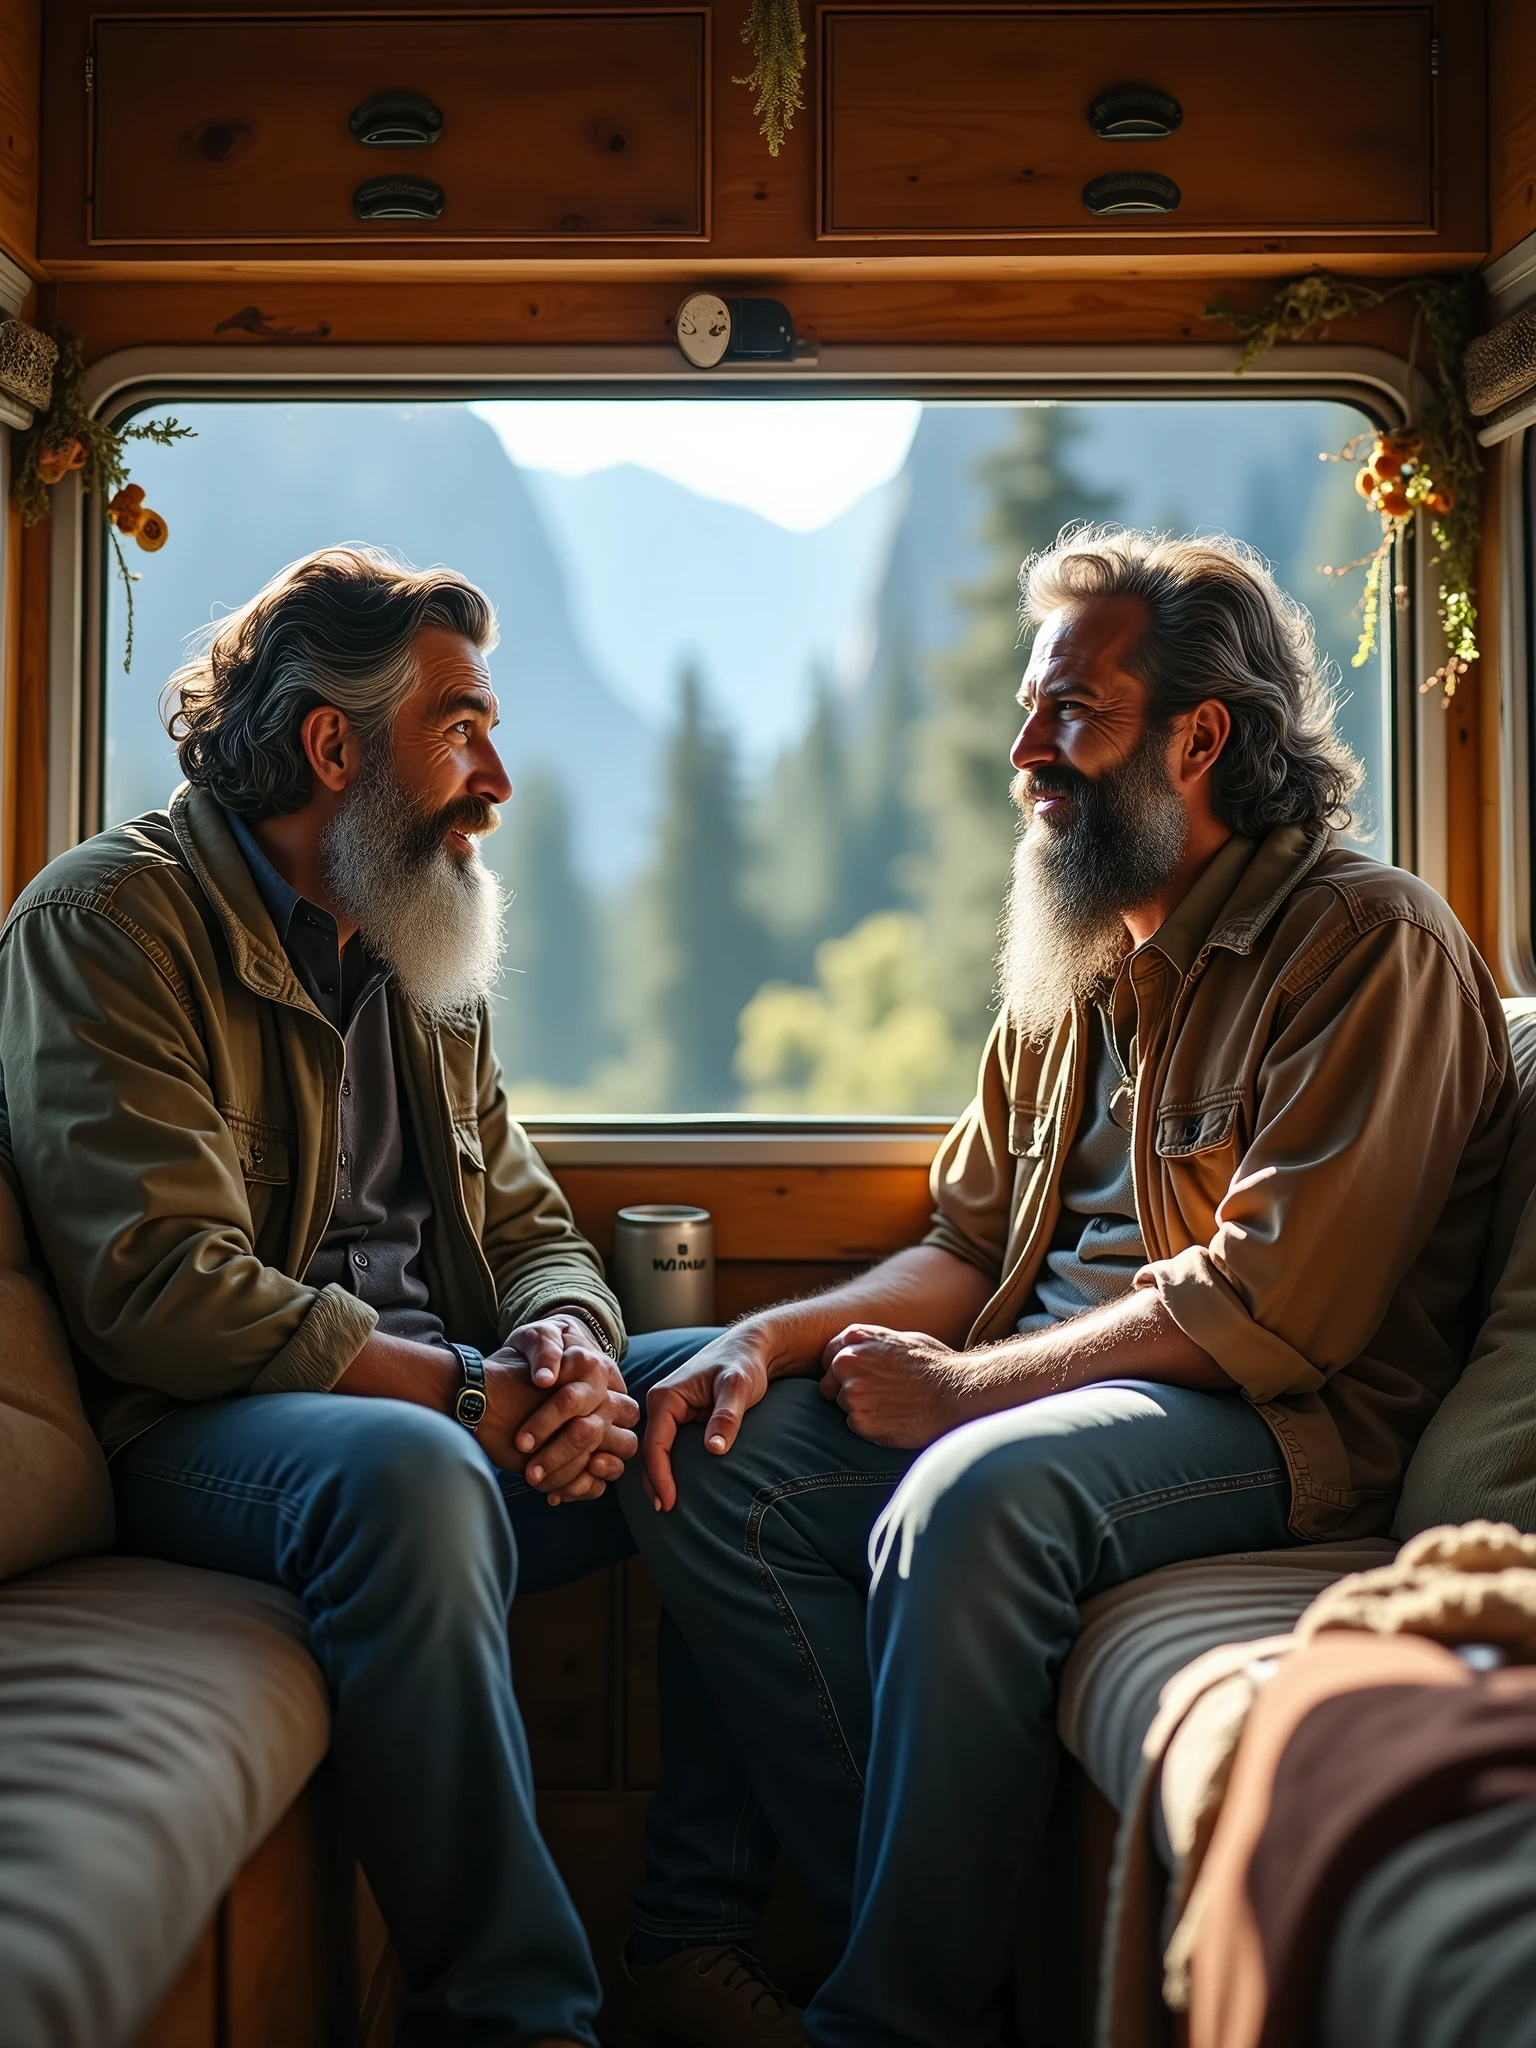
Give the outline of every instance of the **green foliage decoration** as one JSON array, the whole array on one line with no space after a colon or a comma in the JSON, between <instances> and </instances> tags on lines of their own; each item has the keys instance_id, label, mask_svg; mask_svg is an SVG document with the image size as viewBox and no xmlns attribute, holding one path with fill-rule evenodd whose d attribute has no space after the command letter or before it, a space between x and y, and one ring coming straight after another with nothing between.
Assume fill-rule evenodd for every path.
<instances>
[{"instance_id":1,"label":"green foliage decoration","mask_svg":"<svg viewBox=\"0 0 1536 2048\"><path fill-rule=\"evenodd\" d=\"M732 81L756 92L754 108L771 156L776 157L793 123L794 114L804 108L802 85L805 63L805 34L801 23L798 0L752 0L740 39L751 47L755 62L751 72Z\"/></svg>"},{"instance_id":2,"label":"green foliage decoration","mask_svg":"<svg viewBox=\"0 0 1536 2048\"><path fill-rule=\"evenodd\" d=\"M1372 553L1352 563L1322 566L1321 573L1336 577L1364 570L1360 637L1353 665L1362 666L1377 649L1383 603L1396 592L1391 573L1394 553L1419 517L1426 519L1437 551L1431 560L1439 568L1438 613L1447 649L1446 662L1421 684L1422 692L1440 688L1447 709L1470 665L1479 658L1475 574L1481 527L1481 456L1466 394L1463 362L1475 328L1476 280L1471 274L1409 278L1381 287L1319 271L1289 280L1262 306L1242 309L1226 298L1210 302L1205 316L1231 325L1244 337L1237 375L1249 371L1276 342L1323 339L1333 323L1373 309L1406 292L1418 303L1409 358L1412 369L1421 333L1428 339L1428 369L1432 392L1418 420L1398 434L1358 437L1324 460L1355 461L1370 442L1356 485L1382 515L1382 539ZM1386 489L1371 464L1380 455L1394 465Z\"/></svg>"},{"instance_id":3,"label":"green foliage decoration","mask_svg":"<svg viewBox=\"0 0 1536 2048\"><path fill-rule=\"evenodd\" d=\"M47 330L59 349L49 410L17 439L11 496L23 525L34 526L51 515L51 489L68 474L79 472L83 488L100 503L126 597L127 623L124 670L131 670L133 643L133 585L139 578L128 566L112 505L129 486L128 442L147 441L164 447L195 435L195 430L182 426L173 418L119 426L92 416L82 402L85 367L79 335L66 327ZM159 520L159 538L139 540L146 551L163 544L164 522ZM130 520L123 530L132 531L137 508L129 508Z\"/></svg>"}]
</instances>

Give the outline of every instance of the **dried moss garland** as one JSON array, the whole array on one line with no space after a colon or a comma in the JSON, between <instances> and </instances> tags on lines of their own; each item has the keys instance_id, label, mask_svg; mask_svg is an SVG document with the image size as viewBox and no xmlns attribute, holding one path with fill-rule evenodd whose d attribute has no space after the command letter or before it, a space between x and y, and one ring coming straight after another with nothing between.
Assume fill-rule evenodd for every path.
<instances>
[{"instance_id":1,"label":"dried moss garland","mask_svg":"<svg viewBox=\"0 0 1536 2048\"><path fill-rule=\"evenodd\" d=\"M125 674L131 667L134 626L133 589L139 576L128 568L119 533L140 530L139 545L151 552L163 545L166 529L158 515L141 511L143 492L128 482L127 443L144 440L164 447L196 434L173 419L116 427L90 415L83 402L85 368L79 335L64 327L47 330L58 351L50 406L18 440L11 498L25 526L35 525L51 515L51 488L72 473L80 473L83 489L99 501L126 596Z\"/></svg>"},{"instance_id":2,"label":"dried moss garland","mask_svg":"<svg viewBox=\"0 0 1536 2048\"><path fill-rule=\"evenodd\" d=\"M776 157L793 124L793 115L804 108L802 85L805 63L805 34L801 23L798 0L752 0L740 38L754 50L754 69L744 77L733 77L733 82L756 91L754 112L761 120L760 132L767 142L770 155Z\"/></svg>"},{"instance_id":3,"label":"dried moss garland","mask_svg":"<svg viewBox=\"0 0 1536 2048\"><path fill-rule=\"evenodd\" d=\"M1380 546L1362 561L1323 572L1337 575L1365 569L1361 636L1354 663L1362 666L1376 647L1382 599L1391 592L1391 553L1419 515L1427 518L1437 551L1431 562L1441 569L1437 611L1448 650L1446 661L1420 688L1441 688L1446 706L1472 663L1479 658L1474 576L1481 529L1481 455L1465 390L1464 358L1475 327L1475 279L1469 275L1405 279L1383 288L1317 271L1289 281L1262 307L1242 310L1227 300L1212 301L1205 314L1235 327L1245 340L1236 373L1246 372L1275 342L1321 339L1335 321L1372 309L1403 292L1412 292L1418 303L1412 360L1421 328L1427 338L1432 395L1415 425L1421 444L1402 495L1382 505L1383 537ZM1352 459L1359 442L1352 442L1339 459Z\"/></svg>"}]
</instances>

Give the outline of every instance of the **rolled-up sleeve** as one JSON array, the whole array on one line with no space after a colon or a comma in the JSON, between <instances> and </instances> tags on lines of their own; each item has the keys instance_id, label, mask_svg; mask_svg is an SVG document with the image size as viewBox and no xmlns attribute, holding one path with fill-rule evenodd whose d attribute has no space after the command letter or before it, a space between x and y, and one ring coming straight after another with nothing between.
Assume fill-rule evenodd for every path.
<instances>
[{"instance_id":1,"label":"rolled-up sleeve","mask_svg":"<svg viewBox=\"0 0 1536 2048\"><path fill-rule=\"evenodd\" d=\"M1505 1076L1477 994L1436 936L1406 919L1393 919L1357 938L1338 958L1298 970L1295 990L1283 989L1274 1035L1259 1070L1249 1143L1235 1167L1210 1240L1141 1268L1136 1285L1155 1289L1175 1322L1256 1402L1312 1392L1363 1354L1451 1196L1468 1143L1488 1116Z\"/></svg>"}]
</instances>

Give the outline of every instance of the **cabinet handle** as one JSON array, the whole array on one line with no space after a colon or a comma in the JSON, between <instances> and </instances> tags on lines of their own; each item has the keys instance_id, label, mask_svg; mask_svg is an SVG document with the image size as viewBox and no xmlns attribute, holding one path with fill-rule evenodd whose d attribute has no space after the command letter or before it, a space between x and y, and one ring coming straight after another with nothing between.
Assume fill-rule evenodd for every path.
<instances>
[{"instance_id":1,"label":"cabinet handle","mask_svg":"<svg viewBox=\"0 0 1536 2048\"><path fill-rule=\"evenodd\" d=\"M1082 201L1087 211L1095 215L1146 214L1166 214L1176 210L1181 201L1181 190L1173 180L1155 172L1127 172L1102 175L1092 180L1082 188Z\"/></svg>"},{"instance_id":2,"label":"cabinet handle","mask_svg":"<svg viewBox=\"0 0 1536 2048\"><path fill-rule=\"evenodd\" d=\"M1139 84L1127 84L1109 88L1095 99L1088 113L1089 124L1098 139L1109 141L1144 141L1168 138L1182 124L1183 110L1177 99L1158 88Z\"/></svg>"},{"instance_id":3,"label":"cabinet handle","mask_svg":"<svg viewBox=\"0 0 1536 2048\"><path fill-rule=\"evenodd\" d=\"M430 147L440 139L445 123L441 110L424 95L409 90L398 90L376 94L359 105L349 117L349 130L354 140L366 147L397 149Z\"/></svg>"},{"instance_id":4,"label":"cabinet handle","mask_svg":"<svg viewBox=\"0 0 1536 2048\"><path fill-rule=\"evenodd\" d=\"M417 221L438 219L444 210L445 194L442 187L426 179L404 176L388 176L366 181L357 187L353 196L353 209L358 219L367 222L400 220Z\"/></svg>"}]
</instances>

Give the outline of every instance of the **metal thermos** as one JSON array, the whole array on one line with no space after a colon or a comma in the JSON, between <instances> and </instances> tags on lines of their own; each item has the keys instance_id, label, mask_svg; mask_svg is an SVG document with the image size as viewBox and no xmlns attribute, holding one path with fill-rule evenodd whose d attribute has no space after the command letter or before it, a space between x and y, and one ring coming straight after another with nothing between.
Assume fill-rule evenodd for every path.
<instances>
[{"instance_id":1,"label":"metal thermos","mask_svg":"<svg viewBox=\"0 0 1536 2048\"><path fill-rule=\"evenodd\" d=\"M613 1278L628 1330L633 1334L713 1323L715 1281L713 1227L708 1210L685 1205L647 1204L619 1209L614 1227Z\"/></svg>"}]
</instances>

